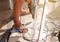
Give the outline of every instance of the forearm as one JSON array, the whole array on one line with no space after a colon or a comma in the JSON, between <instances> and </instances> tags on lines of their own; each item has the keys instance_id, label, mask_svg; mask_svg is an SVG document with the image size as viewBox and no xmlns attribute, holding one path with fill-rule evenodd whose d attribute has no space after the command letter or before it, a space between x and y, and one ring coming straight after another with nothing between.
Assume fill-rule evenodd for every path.
<instances>
[{"instance_id":1,"label":"forearm","mask_svg":"<svg viewBox=\"0 0 60 42\"><path fill-rule=\"evenodd\" d=\"M22 5L23 4L23 0L14 0L14 6L13 10L14 18L14 23L18 28L21 24L20 18Z\"/></svg>"}]
</instances>

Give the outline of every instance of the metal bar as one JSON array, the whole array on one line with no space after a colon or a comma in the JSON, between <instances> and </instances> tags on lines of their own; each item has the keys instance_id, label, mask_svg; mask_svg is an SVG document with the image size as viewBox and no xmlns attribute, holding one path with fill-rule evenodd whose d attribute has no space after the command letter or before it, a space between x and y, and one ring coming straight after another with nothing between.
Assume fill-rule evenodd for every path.
<instances>
[{"instance_id":1,"label":"metal bar","mask_svg":"<svg viewBox=\"0 0 60 42\"><path fill-rule=\"evenodd\" d=\"M41 24L40 28L38 38L37 42L39 42L40 36L40 32L42 28L41 27L42 27L42 23L44 15L44 11L46 2L46 0L44 0L43 10L42 13Z\"/></svg>"}]
</instances>

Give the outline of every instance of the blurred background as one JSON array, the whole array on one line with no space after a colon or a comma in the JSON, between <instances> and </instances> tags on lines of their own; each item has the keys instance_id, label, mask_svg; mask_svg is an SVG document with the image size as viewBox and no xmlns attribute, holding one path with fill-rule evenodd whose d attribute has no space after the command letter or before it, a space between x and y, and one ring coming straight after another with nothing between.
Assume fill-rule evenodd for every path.
<instances>
[{"instance_id":1,"label":"blurred background","mask_svg":"<svg viewBox=\"0 0 60 42\"><path fill-rule=\"evenodd\" d=\"M28 27L32 27L34 30L34 34L35 33L33 38L33 42L59 42L58 37L58 36L60 29L60 0L41 0L43 1L39 0L33 0L36 2L34 4L36 5L35 10L34 19L32 19L32 15L27 15L21 16L22 20L22 21L22 23L27 24ZM0 37L7 29L11 28L14 23L13 22L13 16L12 18L13 14L13 0L0 0ZM31 42L29 41L24 40L22 41L21 39L21 42ZM8 42L13 42L11 40ZM23 21L24 20L25 18L25 21ZM32 33L31 31L30 33ZM29 37L28 35L27 37ZM30 17L30 18L29 19L29 17ZM32 24L33 24L33 25L32 26ZM35 27L33 27L33 26L34 26ZM30 36L31 36L31 35L30 34ZM12 38L11 37L11 39L12 39ZM38 38L39 38L39 39L38 40Z\"/></svg>"}]
</instances>

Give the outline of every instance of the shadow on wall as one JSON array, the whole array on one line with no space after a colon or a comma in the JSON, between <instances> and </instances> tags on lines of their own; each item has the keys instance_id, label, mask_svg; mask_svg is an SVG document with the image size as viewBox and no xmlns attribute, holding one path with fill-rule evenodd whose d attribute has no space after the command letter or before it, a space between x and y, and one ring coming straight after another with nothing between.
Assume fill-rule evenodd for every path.
<instances>
[{"instance_id":1,"label":"shadow on wall","mask_svg":"<svg viewBox=\"0 0 60 42\"><path fill-rule=\"evenodd\" d=\"M11 11L10 8L9 0L0 0L0 28L6 24L11 20L12 13L12 9Z\"/></svg>"},{"instance_id":2,"label":"shadow on wall","mask_svg":"<svg viewBox=\"0 0 60 42\"><path fill-rule=\"evenodd\" d=\"M3 10L9 9L10 8L9 4L9 0L0 0L0 11Z\"/></svg>"}]
</instances>

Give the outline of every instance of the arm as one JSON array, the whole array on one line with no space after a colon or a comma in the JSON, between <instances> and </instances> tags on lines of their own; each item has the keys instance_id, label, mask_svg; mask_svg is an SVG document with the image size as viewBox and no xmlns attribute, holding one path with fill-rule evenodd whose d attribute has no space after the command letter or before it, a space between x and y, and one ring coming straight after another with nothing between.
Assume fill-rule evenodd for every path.
<instances>
[{"instance_id":1,"label":"arm","mask_svg":"<svg viewBox=\"0 0 60 42\"><path fill-rule=\"evenodd\" d=\"M21 22L20 17L22 13L25 13L23 12L22 11L22 6L24 2L24 0L14 0L14 6L13 11L14 21L15 29L19 29L21 33L24 33L28 31L28 29L21 29L23 28Z\"/></svg>"},{"instance_id":2,"label":"arm","mask_svg":"<svg viewBox=\"0 0 60 42\"><path fill-rule=\"evenodd\" d=\"M14 7L13 11L14 19L14 23L16 27L16 28L20 28L21 24L21 21L19 17L21 16L22 12L21 11L24 0L14 0Z\"/></svg>"}]
</instances>

